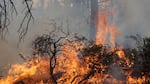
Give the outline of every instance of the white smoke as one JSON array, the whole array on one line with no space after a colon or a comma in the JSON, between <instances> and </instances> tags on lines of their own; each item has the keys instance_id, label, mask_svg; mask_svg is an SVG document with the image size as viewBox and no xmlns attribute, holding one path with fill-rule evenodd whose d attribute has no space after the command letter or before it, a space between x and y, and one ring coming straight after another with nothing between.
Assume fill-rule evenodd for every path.
<instances>
[{"instance_id":1,"label":"white smoke","mask_svg":"<svg viewBox=\"0 0 150 84\"><path fill-rule=\"evenodd\" d=\"M149 18L150 12L150 0L114 0L114 5L116 6L116 10L118 13L119 14L115 17L117 26L118 26L118 28L122 29L123 33L126 35L130 35L139 34L147 36L150 36L150 35L149 31L150 32L149 28L150 26L149 21L150 23L150 16Z\"/></svg>"}]
</instances>

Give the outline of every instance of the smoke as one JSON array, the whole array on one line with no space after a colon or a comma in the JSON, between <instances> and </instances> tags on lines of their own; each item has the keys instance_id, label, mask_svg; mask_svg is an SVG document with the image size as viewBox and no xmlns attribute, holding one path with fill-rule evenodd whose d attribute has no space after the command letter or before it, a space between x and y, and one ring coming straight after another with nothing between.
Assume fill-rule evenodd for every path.
<instances>
[{"instance_id":1,"label":"smoke","mask_svg":"<svg viewBox=\"0 0 150 84\"><path fill-rule=\"evenodd\" d=\"M5 71L7 71L2 69L6 69L10 68L10 65L14 63L22 62L22 60L20 60L20 58L18 54L16 53L19 53L17 48L15 47L17 46L14 46L5 42L1 40L0 41L0 75L5 74Z\"/></svg>"},{"instance_id":2,"label":"smoke","mask_svg":"<svg viewBox=\"0 0 150 84\"><path fill-rule=\"evenodd\" d=\"M21 0L16 0L16 7L18 11L18 15L17 16L13 16L13 21L11 18L11 23L9 26L9 32L7 36L6 37L7 42L5 41L0 41L0 66L13 63L16 62L20 62L18 61L22 60L18 55L19 53L23 53L26 56L30 56L32 51L31 44L34 39L38 36L49 32L53 29L50 25L50 19L54 19L60 22L63 21L63 24L65 25L68 23L66 22L68 19L69 29L70 27L70 32L74 32L88 36L89 30L88 31L87 20L88 16L87 15L87 9L85 5L82 5L76 4L70 0L33 0L33 7L32 11L35 21L33 24L31 20L31 23L30 23L28 31L23 42L21 43L20 44L19 48L17 48L18 36L19 35L17 31L24 16L23 12L24 8L24 5L20 5L22 4ZM22 26L25 27L26 25Z\"/></svg>"},{"instance_id":3,"label":"smoke","mask_svg":"<svg viewBox=\"0 0 150 84\"><path fill-rule=\"evenodd\" d=\"M150 20L150 16L149 18L150 12L150 4L149 6L150 1L148 0L112 0L113 2L113 7L114 11L113 9L114 15L113 20L115 23L116 27L122 31L122 36L120 36L119 41L122 44L127 47L130 47L135 48L135 43L133 43L133 40L131 40L124 38L124 37L132 35L134 35L138 34L142 36L150 36L149 30L150 24L149 25Z\"/></svg>"},{"instance_id":4,"label":"smoke","mask_svg":"<svg viewBox=\"0 0 150 84\"><path fill-rule=\"evenodd\" d=\"M27 54L24 55L28 55L28 53L31 53L31 43L34 39L35 37L44 33L47 32L51 31L52 28L50 28L49 23L50 19L58 19L58 18L63 21L64 19L68 19L69 21L70 32L75 32L81 34L82 34L87 37L89 37L89 26L87 23L89 18L88 14L89 12L87 5L79 3L82 1L74 0L32 0L34 1L33 8L34 6L33 12L34 18L35 16L35 20L34 24L30 23L30 28L25 38L23 43L21 43L19 48L16 47L16 46L18 39L18 33L16 32L19 27L19 24L24 16L22 14L18 14L18 16L13 18L14 19L10 27L9 33L7 38L9 42L7 43L0 41L0 56L1 54L0 64L2 65L3 63L6 64L6 62L11 62L10 60L15 61L13 60L19 59L18 54L19 52L23 52ZM150 0L113 0L113 3L116 15L114 16L114 20L116 25L118 29L122 30L124 36L125 35L133 35L138 33L143 35L150 36L149 32L150 20L150 16L149 18L150 12ZM20 0L18 0L17 2L16 0L17 8L18 9L24 9L24 7L20 5ZM126 42L125 40L122 41Z\"/></svg>"},{"instance_id":5,"label":"smoke","mask_svg":"<svg viewBox=\"0 0 150 84\"><path fill-rule=\"evenodd\" d=\"M117 14L115 18L117 27L120 28L121 28L122 32L123 30L124 35L130 35L139 34L147 36L150 36L149 31L150 23L149 25L150 20L150 16L149 18L150 12L150 4L149 6L150 0L114 0L115 3L114 3L116 6L116 10L118 14Z\"/></svg>"}]
</instances>

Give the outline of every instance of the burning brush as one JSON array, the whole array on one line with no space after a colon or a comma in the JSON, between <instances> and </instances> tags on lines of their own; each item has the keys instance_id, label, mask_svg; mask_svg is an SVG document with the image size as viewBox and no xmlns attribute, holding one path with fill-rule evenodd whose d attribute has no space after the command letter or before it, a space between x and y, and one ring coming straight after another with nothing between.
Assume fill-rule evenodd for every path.
<instances>
[{"instance_id":1,"label":"burning brush","mask_svg":"<svg viewBox=\"0 0 150 84\"><path fill-rule=\"evenodd\" d=\"M144 72L138 71L136 68L140 69L139 64L138 58L140 51L138 51L134 49L125 49L121 46L116 46L115 44L116 36L120 35L121 33L120 31L115 28L113 24L108 23L108 19L109 15L105 12L104 11L100 11L99 13L98 11L98 19L96 20L97 28L96 38L94 42L89 42L86 38L75 35L71 36L71 34L67 32L68 33L65 32L61 29L54 29L50 34L41 36L36 38L33 44L34 49L33 56L30 60L27 60L27 58L21 54L19 54L21 58L25 61L23 64L16 64L12 65L8 72L7 76L0 79L0 84L143 84L150 83L150 73L147 69L147 71L144 71L148 73L144 74L143 75ZM140 73L140 75L134 75L136 72L136 74ZM110 36L108 37L107 35L109 32ZM147 46L147 44L145 41L145 46ZM147 56L146 52L144 56ZM144 49L147 50L148 52L148 49ZM55 22L54 25L56 25Z\"/></svg>"}]
</instances>

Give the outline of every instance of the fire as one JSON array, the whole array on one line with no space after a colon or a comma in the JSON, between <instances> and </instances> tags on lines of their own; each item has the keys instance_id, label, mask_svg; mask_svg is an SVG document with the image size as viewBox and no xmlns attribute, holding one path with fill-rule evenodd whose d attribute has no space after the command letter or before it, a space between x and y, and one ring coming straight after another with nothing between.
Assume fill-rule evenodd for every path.
<instances>
[{"instance_id":1,"label":"fire","mask_svg":"<svg viewBox=\"0 0 150 84\"><path fill-rule=\"evenodd\" d=\"M120 58L124 58L125 57L125 53L121 50L120 50L116 52L119 57Z\"/></svg>"},{"instance_id":2,"label":"fire","mask_svg":"<svg viewBox=\"0 0 150 84\"><path fill-rule=\"evenodd\" d=\"M84 58L79 58L78 50L83 48L84 47L77 43L69 43L66 45L62 46L63 53L62 51L61 55L60 53L57 59L57 65L55 69L54 70L54 74L56 78L58 84L66 83L67 84L71 84L69 83L75 84L82 83L80 84L88 83L101 84L99 83L118 84L125 84L123 83L132 84L141 84L147 81L149 81L149 78L145 76L144 76L140 78L136 78L132 77L131 72L132 74L132 70L130 70L124 71L116 62L112 65L109 66L102 63L101 62L103 61L99 61L99 57L98 55L94 56L87 56ZM16 64L11 67L8 73L8 76L5 78L0 79L0 84L19 84L22 82L25 84L52 84L49 73L49 57L45 56L46 57L41 57L39 56L31 60L29 60L22 64ZM116 54L120 56L120 59L127 59L123 50L119 50ZM122 79L118 79L121 77L126 77ZM92 62L99 63L95 65L94 64L94 63ZM107 69L109 69L111 70L107 72ZM123 73L123 76L120 75ZM120 76L119 77L119 78L116 77Z\"/></svg>"},{"instance_id":3,"label":"fire","mask_svg":"<svg viewBox=\"0 0 150 84\"><path fill-rule=\"evenodd\" d=\"M63 77L58 80L61 82L58 83L62 84L63 82L60 81L67 79L69 79L64 83L78 83L76 82L80 80L77 79L74 78L79 76L79 79L80 79L80 75L82 75L86 73L87 72L86 65L84 65L84 66L79 64L84 63L79 59L77 55L78 55L77 51L79 51L77 50L83 47L81 46L80 45L76 43L71 43L73 44L69 44L62 47L62 50L64 50L63 55L60 56L61 60L62 61L58 61L59 66L63 66L57 69L57 70L61 69L60 71L64 70L64 68L66 68L65 72L66 72Z\"/></svg>"},{"instance_id":4,"label":"fire","mask_svg":"<svg viewBox=\"0 0 150 84\"><path fill-rule=\"evenodd\" d=\"M75 41L71 42L67 42L65 45L61 46L61 53L57 54L58 55L56 59L56 66L54 69L54 74L53 74L58 84L104 84L102 83L109 84L142 84L150 81L150 78L146 76L138 77L133 77L132 75L133 69L133 65L134 63L127 58L123 47L121 46L120 45L117 49L115 44L116 40L116 37L120 35L122 33L117 29L115 28L114 24L109 23L109 15L106 11L99 10L97 17L96 23L97 25L97 31L94 44L87 47L84 46L84 43L77 42ZM0 84L52 84L50 74L50 56L36 56L35 58L25 61L25 63L21 64L16 64L12 65L6 77L0 79ZM105 47L106 44L110 45L112 47Z\"/></svg>"},{"instance_id":5,"label":"fire","mask_svg":"<svg viewBox=\"0 0 150 84\"><path fill-rule=\"evenodd\" d=\"M35 59L28 61L21 65L20 64L16 64L12 65L12 66L8 73L8 77L5 78L0 80L0 84L12 84L20 82L20 80L23 80L23 82L27 83L31 80L34 80L34 81L30 81L34 84L34 82L35 80L37 81L41 81L41 80L49 77L47 73L48 73L49 69L49 61L44 58L38 58L36 59Z\"/></svg>"},{"instance_id":6,"label":"fire","mask_svg":"<svg viewBox=\"0 0 150 84\"><path fill-rule=\"evenodd\" d=\"M109 18L109 14L108 14L104 11L100 9L99 10L101 11L98 11L96 19L97 28L96 39L96 44L99 45L104 45L108 43L110 43L113 48L115 47L115 43L116 37L120 35L122 33L117 29L116 29L113 23L108 23Z\"/></svg>"}]
</instances>

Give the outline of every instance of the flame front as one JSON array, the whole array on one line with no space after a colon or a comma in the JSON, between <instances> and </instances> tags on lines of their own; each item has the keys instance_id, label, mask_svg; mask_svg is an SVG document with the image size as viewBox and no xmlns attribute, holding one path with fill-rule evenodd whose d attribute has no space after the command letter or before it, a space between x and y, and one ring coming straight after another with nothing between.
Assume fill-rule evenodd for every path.
<instances>
[{"instance_id":1,"label":"flame front","mask_svg":"<svg viewBox=\"0 0 150 84\"><path fill-rule=\"evenodd\" d=\"M84 58L79 58L78 53L78 49L80 48L82 49L83 47L78 45L77 43L72 43L74 44L69 44L62 47L63 51L64 49L63 53L58 56L57 61L57 65L54 71L54 75L56 76L57 82L59 84L79 84L77 83L84 84L100 84L104 83L111 84L126 84L124 83L131 84L142 84L148 81L150 81L149 78L150 77L144 76L140 78L136 78L132 77L131 72L132 74L132 70L123 70L123 67L118 67L118 64L120 64L120 60L119 63L115 62L115 63L109 66L102 64L104 63L98 62L100 64L97 64L93 65L92 62L93 62L97 63L98 59L98 56L87 56ZM49 57L39 57L41 56L38 57L28 61L21 65L19 64L12 65L11 69L10 69L7 77L0 80L0 84L19 84L22 82L25 84L52 84L52 82L50 82L49 67ZM118 54L120 59L125 59L124 63L129 62L125 60L127 59L124 53L122 50L120 50L116 53ZM123 73L125 77L125 79L118 79L117 77L119 73ZM106 74L107 69L110 69L110 72L109 70ZM99 70L100 68L100 72ZM46 79L46 83L45 81Z\"/></svg>"}]
</instances>

